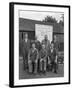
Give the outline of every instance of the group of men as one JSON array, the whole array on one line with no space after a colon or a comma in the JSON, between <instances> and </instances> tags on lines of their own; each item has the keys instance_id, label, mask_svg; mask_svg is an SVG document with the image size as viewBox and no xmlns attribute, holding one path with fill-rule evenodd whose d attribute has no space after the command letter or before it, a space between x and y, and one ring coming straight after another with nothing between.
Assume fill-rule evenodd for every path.
<instances>
[{"instance_id":1,"label":"group of men","mask_svg":"<svg viewBox=\"0 0 72 90\"><path fill-rule=\"evenodd\" d=\"M22 43L23 58L23 60L24 70L28 70L29 73L33 73L36 74L39 70L39 72L44 73L48 70L46 69L49 69L55 73L57 73L57 59L58 45L56 38L56 36L54 36L54 40L50 43L50 40L49 42L48 38L46 34L44 38L41 43L40 41L39 43L39 40L37 40L37 36L34 41L30 41L28 38L28 34L26 32L24 39Z\"/></svg>"}]
</instances>

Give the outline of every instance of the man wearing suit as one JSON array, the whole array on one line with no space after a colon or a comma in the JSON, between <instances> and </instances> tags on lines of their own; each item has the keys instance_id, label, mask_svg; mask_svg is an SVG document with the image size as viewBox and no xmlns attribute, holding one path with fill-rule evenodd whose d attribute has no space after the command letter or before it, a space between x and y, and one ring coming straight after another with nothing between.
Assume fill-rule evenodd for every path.
<instances>
[{"instance_id":1,"label":"man wearing suit","mask_svg":"<svg viewBox=\"0 0 72 90\"><path fill-rule=\"evenodd\" d=\"M25 71L28 67L28 54L30 47L30 40L28 39L28 35L29 34L25 33L25 37L23 41L23 57L24 69Z\"/></svg>"}]
</instances>

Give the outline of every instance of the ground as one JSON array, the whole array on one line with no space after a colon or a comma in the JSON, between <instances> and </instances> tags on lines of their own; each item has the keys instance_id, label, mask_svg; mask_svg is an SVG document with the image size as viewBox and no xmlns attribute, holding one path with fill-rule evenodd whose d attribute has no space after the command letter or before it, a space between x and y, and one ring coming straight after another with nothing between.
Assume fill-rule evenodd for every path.
<instances>
[{"instance_id":1,"label":"ground","mask_svg":"<svg viewBox=\"0 0 72 90\"><path fill-rule=\"evenodd\" d=\"M28 72L24 71L23 66L23 60L19 60L19 79L26 79L39 78L48 78L59 77L63 77L64 75L64 65L63 64L59 64L58 67L58 73L56 74L52 72L46 72L46 74L41 74L37 73L36 75L32 74L28 74Z\"/></svg>"}]
</instances>

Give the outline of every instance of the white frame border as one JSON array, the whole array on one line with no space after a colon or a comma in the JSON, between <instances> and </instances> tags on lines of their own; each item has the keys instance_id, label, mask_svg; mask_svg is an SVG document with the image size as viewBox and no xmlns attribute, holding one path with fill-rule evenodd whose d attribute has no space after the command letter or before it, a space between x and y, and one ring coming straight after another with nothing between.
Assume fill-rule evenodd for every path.
<instances>
[{"instance_id":1,"label":"white frame border","mask_svg":"<svg viewBox=\"0 0 72 90\"><path fill-rule=\"evenodd\" d=\"M68 71L69 73L68 69L69 71L69 60L68 62L69 58L69 47L68 49L69 45L69 43L68 45L69 41L69 35L68 37L69 33L69 30L68 32L69 28L69 22L68 24L69 20L69 15L68 17L69 13L68 15L69 11L69 8L57 7L53 7L53 6L51 7L47 6L49 7L37 6L21 5L14 5L14 57L15 55L14 60L14 86L17 85L15 86L22 85L29 85L42 84L46 84L50 83L48 84L57 83L61 83L68 82L69 76ZM19 9L28 10L26 9L31 10L36 10L40 11L38 10L42 11L40 10L46 11L44 10L49 11L59 11L57 12L61 11L59 12L64 12L64 77L49 78L34 79L33 80L31 79L27 79L19 80L19 49L18 51L19 43L18 45L19 41L19 22L18 11Z\"/></svg>"}]
</instances>

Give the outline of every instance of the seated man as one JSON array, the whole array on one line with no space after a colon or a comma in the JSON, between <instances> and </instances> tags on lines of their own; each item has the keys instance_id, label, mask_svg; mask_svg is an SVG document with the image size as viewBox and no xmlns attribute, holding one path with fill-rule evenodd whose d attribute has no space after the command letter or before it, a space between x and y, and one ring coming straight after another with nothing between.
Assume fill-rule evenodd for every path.
<instances>
[{"instance_id":1,"label":"seated man","mask_svg":"<svg viewBox=\"0 0 72 90\"><path fill-rule=\"evenodd\" d=\"M49 52L48 60L49 64L51 64L52 71L55 73L57 73L57 56L56 49L54 47L54 42L52 40L51 45Z\"/></svg>"},{"instance_id":2,"label":"seated man","mask_svg":"<svg viewBox=\"0 0 72 90\"><path fill-rule=\"evenodd\" d=\"M40 71L43 71L42 69L44 69L44 72L46 72L46 58L47 58L47 50L45 49L45 44L42 44L42 49L40 50ZM43 63L44 63L44 67L43 67ZM42 68L43 67L43 68Z\"/></svg>"},{"instance_id":3,"label":"seated man","mask_svg":"<svg viewBox=\"0 0 72 90\"><path fill-rule=\"evenodd\" d=\"M29 52L28 57L28 63L29 69L29 73L32 73L33 72L33 68L34 70L35 75L37 73L37 69L38 57L38 51L35 47L35 43L32 43L32 47ZM33 67L34 65L34 69Z\"/></svg>"}]
</instances>

